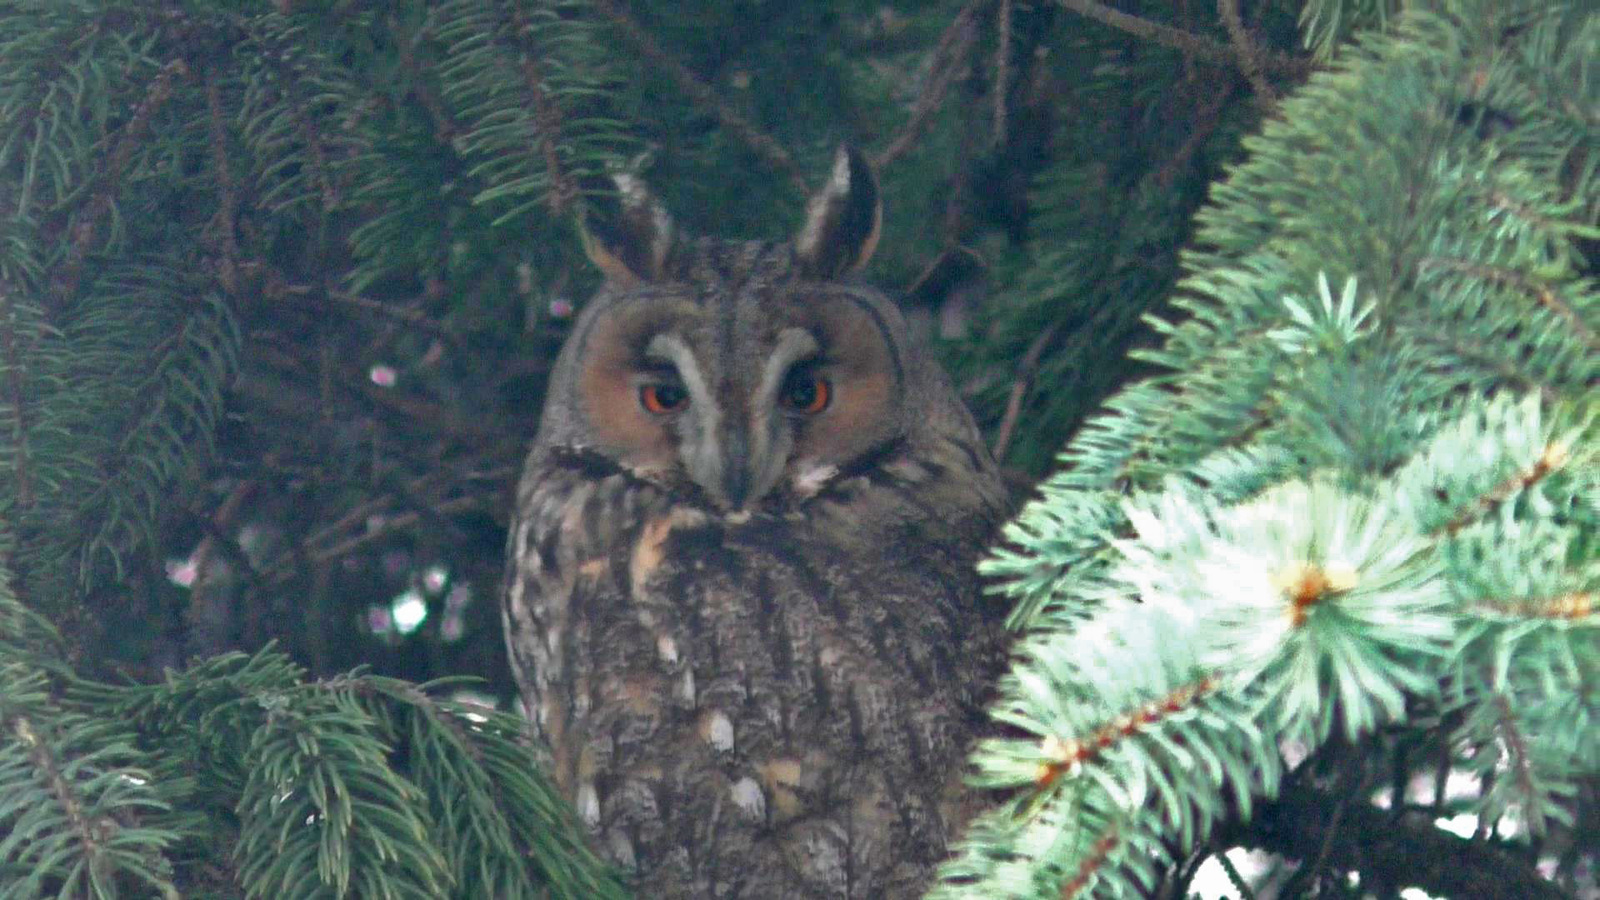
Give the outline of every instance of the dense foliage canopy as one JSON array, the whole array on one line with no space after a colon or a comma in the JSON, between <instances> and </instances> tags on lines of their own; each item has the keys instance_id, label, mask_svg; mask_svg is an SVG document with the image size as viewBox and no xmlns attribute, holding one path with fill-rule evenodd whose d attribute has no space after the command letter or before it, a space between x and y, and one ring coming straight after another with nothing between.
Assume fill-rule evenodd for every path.
<instances>
[{"instance_id":1,"label":"dense foliage canopy","mask_svg":"<svg viewBox=\"0 0 1600 900\"><path fill-rule=\"evenodd\" d=\"M880 3L360 0L10 0L0 11L0 770L0 896L622 896L624 881L589 855L510 710L496 608L506 507L560 338L596 279L578 251L573 213L617 167L641 171L692 231L781 238L841 139L870 152L887 198L885 239L871 271L936 343L1026 505L988 565L1019 637L991 740L973 758L996 802L944 870L939 897L1188 896L1198 872L1223 871L1237 895L1575 897L1598 864L1600 481L1595 448L1600 318L1600 19L1583 2L1323 0L1198 4L988 0Z\"/></svg>"}]
</instances>

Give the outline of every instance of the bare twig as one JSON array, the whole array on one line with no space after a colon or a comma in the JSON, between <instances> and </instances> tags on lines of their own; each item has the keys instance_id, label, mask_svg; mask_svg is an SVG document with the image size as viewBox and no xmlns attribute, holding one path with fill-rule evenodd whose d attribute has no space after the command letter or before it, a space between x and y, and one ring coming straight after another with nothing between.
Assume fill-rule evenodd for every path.
<instances>
[{"instance_id":1,"label":"bare twig","mask_svg":"<svg viewBox=\"0 0 1600 900\"><path fill-rule=\"evenodd\" d=\"M109 213L136 145L143 138L153 116L171 96L174 79L189 72L188 65L181 57L169 62L161 68L151 82L146 94L122 129L107 158L87 207L72 229L72 238L58 285L58 296L66 296L76 291L85 258L94 244L100 220Z\"/></svg>"},{"instance_id":2,"label":"bare twig","mask_svg":"<svg viewBox=\"0 0 1600 900\"><path fill-rule=\"evenodd\" d=\"M1020 415L1022 403L1033 382L1044 350L1054 338L1059 328L1059 323L1054 323L1039 334L1030 345L1018 364L1005 411L993 445L992 454L997 461L1002 460L1013 437Z\"/></svg>"},{"instance_id":3,"label":"bare twig","mask_svg":"<svg viewBox=\"0 0 1600 900\"><path fill-rule=\"evenodd\" d=\"M1231 98L1235 88L1233 84L1229 84L1207 94L1200 102L1200 108L1190 122L1190 133L1174 154L1162 164L1153 176L1158 184L1169 186L1195 153L1214 132L1221 119L1221 113Z\"/></svg>"},{"instance_id":4,"label":"bare twig","mask_svg":"<svg viewBox=\"0 0 1600 900\"><path fill-rule=\"evenodd\" d=\"M594 0L594 4L638 49L652 63L667 73L695 103L715 115L719 121L778 172L784 175L797 192L804 195L809 193L809 188L803 175L792 157L776 139L762 131L739 114L683 65L671 57L637 21L616 0Z\"/></svg>"},{"instance_id":5,"label":"bare twig","mask_svg":"<svg viewBox=\"0 0 1600 900\"><path fill-rule=\"evenodd\" d=\"M913 145L934 112L939 108L948 89L976 38L977 30L977 13L991 0L975 0L960 11L942 35L934 51L927 78L906 123L890 144L874 161L876 168L881 172L906 153Z\"/></svg>"},{"instance_id":6,"label":"bare twig","mask_svg":"<svg viewBox=\"0 0 1600 900\"><path fill-rule=\"evenodd\" d=\"M24 368L17 334L18 316L13 286L6 280L0 279L0 337L6 371L6 390L11 407L12 429L15 457L12 469L16 480L16 497L18 507L23 510L31 508L34 502L32 491L29 440L30 435L29 410L22 381Z\"/></svg>"},{"instance_id":7,"label":"bare twig","mask_svg":"<svg viewBox=\"0 0 1600 900\"><path fill-rule=\"evenodd\" d=\"M991 144L996 147L1004 145L1007 128L1007 97L1010 57L1012 45L1012 0L1001 0L997 21L997 44L995 56L993 123Z\"/></svg>"},{"instance_id":8,"label":"bare twig","mask_svg":"<svg viewBox=\"0 0 1600 900\"><path fill-rule=\"evenodd\" d=\"M1238 0L1217 0L1218 15L1223 22L1237 56L1238 66L1252 86L1263 103L1270 105L1277 103L1277 95L1262 71L1261 59L1262 51L1249 36L1241 17Z\"/></svg>"},{"instance_id":9,"label":"bare twig","mask_svg":"<svg viewBox=\"0 0 1600 900\"><path fill-rule=\"evenodd\" d=\"M1100 23L1144 39L1188 53L1201 60L1215 64L1232 65L1239 63L1237 54L1228 46L1207 38L1111 9L1093 0L1057 0L1063 7ZM1274 53L1263 53L1259 59L1263 70L1274 74L1300 76L1310 71L1313 65L1310 60Z\"/></svg>"},{"instance_id":10,"label":"bare twig","mask_svg":"<svg viewBox=\"0 0 1600 900\"><path fill-rule=\"evenodd\" d=\"M226 134L220 95L220 87L214 70L207 67L204 76L212 156L219 194L218 226L223 253L223 262L219 278L225 290L231 293L237 289L239 250L235 229L237 210L237 200L226 147Z\"/></svg>"},{"instance_id":11,"label":"bare twig","mask_svg":"<svg viewBox=\"0 0 1600 900\"><path fill-rule=\"evenodd\" d=\"M400 64L411 79L411 93L433 121L436 139L448 144L460 129L438 95L427 82L415 58L414 46L423 33L408 35L403 32L397 16L391 14L386 22L397 47Z\"/></svg>"}]
</instances>

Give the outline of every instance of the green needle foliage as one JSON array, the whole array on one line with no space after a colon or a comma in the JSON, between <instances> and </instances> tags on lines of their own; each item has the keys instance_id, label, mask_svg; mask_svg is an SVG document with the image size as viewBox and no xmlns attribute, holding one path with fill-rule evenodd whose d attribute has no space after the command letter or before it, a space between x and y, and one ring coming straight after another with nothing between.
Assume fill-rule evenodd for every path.
<instances>
[{"instance_id":1,"label":"green needle foliage","mask_svg":"<svg viewBox=\"0 0 1600 900\"><path fill-rule=\"evenodd\" d=\"M1163 371L1118 393L1077 437L986 567L1017 602L1011 623L1024 634L994 714L1012 735L986 741L974 755L978 783L1011 791L1011 799L973 828L936 897L1120 897L1184 888L1184 873L1215 850L1264 842L1235 828L1283 790L1328 790L1338 803L1367 807L1381 791L1398 813L1419 779L1439 785L1420 805L1433 816L1475 815L1480 842L1555 861L1557 883L1574 884L1582 854L1593 854L1593 788L1600 776L1600 628L1593 611L1600 584L1600 455L1597 451L1600 298L1591 263L1600 199L1600 84L1593 75L1600 20L1575 5L1459 1L1408 11L1393 32L1341 49L1338 64L1287 101L1202 212L1172 320L1153 320L1165 341L1140 355ZM1389 870L1377 858L1341 865L1292 833L1264 846L1305 862L1290 884L1381 892L1416 885L1442 894L1465 856ZM1556 889L1511 866L1489 877L1510 897ZM1447 798L1452 773L1474 787ZM1306 16L1325 29L1328 3Z\"/></svg>"},{"instance_id":2,"label":"green needle foliage","mask_svg":"<svg viewBox=\"0 0 1600 900\"><path fill-rule=\"evenodd\" d=\"M622 887L583 846L574 818L537 773L542 762L513 716L436 698L440 685L413 685L360 672L316 682L275 649L215 657L154 685L114 685L77 678L62 661L54 629L7 593L0 596L0 719L7 737L0 750L0 897L237 896L484 897L623 897Z\"/></svg>"},{"instance_id":3,"label":"green needle foliage","mask_svg":"<svg viewBox=\"0 0 1600 900\"><path fill-rule=\"evenodd\" d=\"M870 278L903 294L912 326L931 335L1010 476L1027 482L1060 461L988 562L1019 637L974 773L1000 806L973 823L933 894L970 897L1189 896L1197 868L1235 847L1270 851L1266 872L1227 871L1241 895L1387 896L1414 884L1438 896L1563 897L1577 889L1600 827L1595 618L1600 490L1594 463L1600 143L1596 18L1581 2L1326 0L1203 3L979 0L725 3L720 0L10 0L0 17L0 897L622 897L624 881L596 860L513 714L463 700L469 671L490 703L510 694L495 603L511 484L531 436L554 353L594 280L570 223L603 172L640 169L692 233L786 237L841 139L867 150L884 185L885 237ZM1477 824L1470 840L1431 825L1464 814ZM427 615L400 628L398 597Z\"/></svg>"}]
</instances>

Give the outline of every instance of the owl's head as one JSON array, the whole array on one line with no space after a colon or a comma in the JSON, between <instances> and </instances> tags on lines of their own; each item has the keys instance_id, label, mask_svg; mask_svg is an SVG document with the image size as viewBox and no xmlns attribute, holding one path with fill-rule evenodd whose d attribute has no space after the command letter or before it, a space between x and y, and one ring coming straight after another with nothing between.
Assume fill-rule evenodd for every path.
<instances>
[{"instance_id":1,"label":"owl's head","mask_svg":"<svg viewBox=\"0 0 1600 900\"><path fill-rule=\"evenodd\" d=\"M840 148L828 182L808 203L805 222L792 241L780 243L688 239L676 233L671 219L637 179L620 175L611 207L593 207L584 219L586 251L605 276L605 284L578 320L555 368L538 445L583 448L649 480L697 485L701 499L728 513L807 500L843 474L865 474L874 462L943 437L975 442L972 423L942 373L912 339L893 301L850 275L868 261L878 238L881 210L876 182L866 161L853 149Z\"/></svg>"}]
</instances>

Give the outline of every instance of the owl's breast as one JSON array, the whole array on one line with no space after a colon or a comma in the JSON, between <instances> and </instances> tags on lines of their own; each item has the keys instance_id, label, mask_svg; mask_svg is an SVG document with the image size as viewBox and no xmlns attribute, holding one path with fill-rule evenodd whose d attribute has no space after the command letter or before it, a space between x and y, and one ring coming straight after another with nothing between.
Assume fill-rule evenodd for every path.
<instances>
[{"instance_id":1,"label":"owl's breast","mask_svg":"<svg viewBox=\"0 0 1600 900\"><path fill-rule=\"evenodd\" d=\"M610 477L556 490L549 485L512 537L524 577L506 594L511 650L560 780L607 854L644 872L683 866L684 877L703 887L683 896L899 896L894 884L918 885L945 849L949 831L964 816L959 786L929 777L955 771L980 721L982 697L1001 663L999 629L983 609L974 563L983 543L958 539L960 530L983 528L981 519L931 516L857 492L795 510L731 517Z\"/></svg>"}]
</instances>

